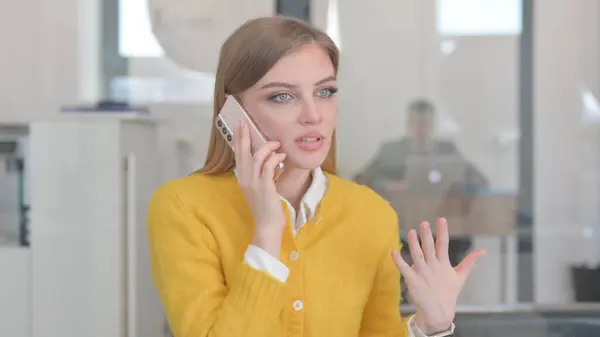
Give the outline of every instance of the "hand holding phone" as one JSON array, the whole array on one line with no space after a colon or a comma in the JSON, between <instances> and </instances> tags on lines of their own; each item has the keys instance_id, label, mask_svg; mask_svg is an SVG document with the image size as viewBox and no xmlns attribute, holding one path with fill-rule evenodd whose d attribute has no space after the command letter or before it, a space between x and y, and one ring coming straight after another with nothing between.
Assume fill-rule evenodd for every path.
<instances>
[{"instance_id":1,"label":"hand holding phone","mask_svg":"<svg viewBox=\"0 0 600 337\"><path fill-rule=\"evenodd\" d=\"M235 153L238 183L244 195L250 206L254 219L254 235L252 244L262 249L279 260L282 237L286 221L285 215L281 203L281 199L276 189L276 185L272 178L274 174L276 166L285 159L285 154L275 153L276 149L281 145L277 142L266 142L252 155L251 151L249 126L242 121L238 125L236 134L233 140L233 145L236 149Z\"/></svg>"},{"instance_id":2,"label":"hand holding phone","mask_svg":"<svg viewBox=\"0 0 600 337\"><path fill-rule=\"evenodd\" d=\"M253 213L255 231L252 243L278 259L280 251L282 236L286 221L285 215L281 203L281 199L276 189L274 178L280 173L285 154L275 152L280 146L279 142L267 141L258 130L256 126L231 95L217 118L216 126L225 139L234 151L238 183Z\"/></svg>"}]
</instances>

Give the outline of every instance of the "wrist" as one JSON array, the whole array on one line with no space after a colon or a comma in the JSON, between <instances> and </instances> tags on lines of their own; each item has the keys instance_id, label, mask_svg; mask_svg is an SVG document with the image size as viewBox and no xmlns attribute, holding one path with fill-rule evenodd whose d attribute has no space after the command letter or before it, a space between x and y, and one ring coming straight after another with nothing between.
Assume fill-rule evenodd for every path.
<instances>
[{"instance_id":1,"label":"wrist","mask_svg":"<svg viewBox=\"0 0 600 337\"><path fill-rule=\"evenodd\" d=\"M260 231L256 230L254 234L251 244L263 250L268 253L272 256L279 260L280 258L280 253L282 237L282 234Z\"/></svg>"},{"instance_id":2,"label":"wrist","mask_svg":"<svg viewBox=\"0 0 600 337\"><path fill-rule=\"evenodd\" d=\"M452 322L446 323L448 322L440 322L433 324L421 315L417 313L414 318L415 319L415 323L418 329L426 335L428 336L436 334L442 332L446 331L452 328Z\"/></svg>"}]
</instances>

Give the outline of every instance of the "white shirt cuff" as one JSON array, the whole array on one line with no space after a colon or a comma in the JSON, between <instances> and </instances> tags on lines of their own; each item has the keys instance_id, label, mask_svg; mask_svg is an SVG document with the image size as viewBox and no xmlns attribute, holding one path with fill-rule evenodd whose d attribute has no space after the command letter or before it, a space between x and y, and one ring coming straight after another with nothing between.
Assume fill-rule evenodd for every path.
<instances>
[{"instance_id":1,"label":"white shirt cuff","mask_svg":"<svg viewBox=\"0 0 600 337\"><path fill-rule=\"evenodd\" d=\"M289 270L287 266L277 259L257 246L249 245L244 256L244 262L253 268L267 273L284 284L287 280L289 275Z\"/></svg>"},{"instance_id":2,"label":"white shirt cuff","mask_svg":"<svg viewBox=\"0 0 600 337\"><path fill-rule=\"evenodd\" d=\"M409 319L407 326L409 335L409 337L443 337L450 336L454 334L455 326L454 322L451 326L448 330L447 330L436 333L432 335L427 335L423 332L420 329L417 325L415 319L415 315L412 315Z\"/></svg>"}]
</instances>

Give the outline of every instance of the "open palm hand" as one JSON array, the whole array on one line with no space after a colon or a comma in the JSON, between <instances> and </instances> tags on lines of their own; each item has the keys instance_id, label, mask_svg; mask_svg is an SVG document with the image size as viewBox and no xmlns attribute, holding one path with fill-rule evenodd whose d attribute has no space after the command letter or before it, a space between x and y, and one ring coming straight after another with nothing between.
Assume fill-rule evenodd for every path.
<instances>
[{"instance_id":1,"label":"open palm hand","mask_svg":"<svg viewBox=\"0 0 600 337\"><path fill-rule=\"evenodd\" d=\"M393 254L393 258L405 280L410 295L417 308L416 317L416 322L418 326L424 333L429 334L446 330L451 326L455 316L457 299L475 263L486 251L482 250L471 252L456 268L451 265L448 252L449 238L448 226L445 219L439 219L436 226L437 238L435 243L428 221L421 223L420 231L422 246L419 242L416 230L411 230L408 234L409 247L413 263L411 267L396 250Z\"/></svg>"}]
</instances>

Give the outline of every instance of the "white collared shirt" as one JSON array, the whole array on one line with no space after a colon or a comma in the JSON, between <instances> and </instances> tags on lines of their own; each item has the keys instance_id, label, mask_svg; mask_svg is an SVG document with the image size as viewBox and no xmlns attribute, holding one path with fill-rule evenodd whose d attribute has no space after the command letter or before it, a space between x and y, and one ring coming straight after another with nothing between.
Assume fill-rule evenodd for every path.
<instances>
[{"instance_id":1,"label":"white collared shirt","mask_svg":"<svg viewBox=\"0 0 600 337\"><path fill-rule=\"evenodd\" d=\"M293 225L293 232L295 236L306 223L312 219L316 212L317 208L327 189L327 178L320 167L312 171L312 182L306 193L301 200L298 213L291 204L291 203L282 197L288 207L289 215ZM289 270L285 264L260 248L251 244L247 249L244 256L244 261L253 268L267 273L278 280L285 283L289 275ZM408 321L408 327L409 337L443 337L453 335L455 328L453 323L450 329L430 336L424 334L415 323L415 317L413 314Z\"/></svg>"}]
</instances>

